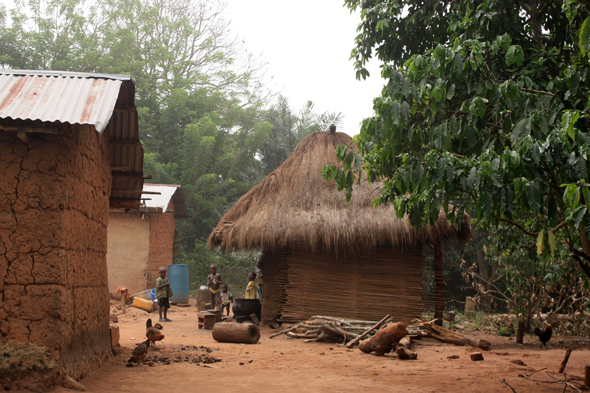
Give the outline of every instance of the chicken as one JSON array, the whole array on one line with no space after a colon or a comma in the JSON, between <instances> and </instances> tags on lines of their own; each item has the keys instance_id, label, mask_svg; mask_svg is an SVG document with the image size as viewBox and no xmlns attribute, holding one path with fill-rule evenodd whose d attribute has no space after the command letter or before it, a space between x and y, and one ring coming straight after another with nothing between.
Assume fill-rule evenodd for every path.
<instances>
[{"instance_id":1,"label":"chicken","mask_svg":"<svg viewBox=\"0 0 590 393\"><path fill-rule=\"evenodd\" d=\"M165 337L160 331L159 329L153 326L152 327L152 322L150 317L146 322L146 338L156 347L155 343L164 339ZM155 324L158 325L160 324Z\"/></svg>"},{"instance_id":2,"label":"chicken","mask_svg":"<svg viewBox=\"0 0 590 393\"><path fill-rule=\"evenodd\" d=\"M552 333L552 326L550 325L546 328L548 329L543 330L539 328L535 328L533 332L534 334L538 336L542 344L541 343L541 348L545 347L546 349L546 343L551 339Z\"/></svg>"},{"instance_id":3,"label":"chicken","mask_svg":"<svg viewBox=\"0 0 590 393\"><path fill-rule=\"evenodd\" d=\"M138 345L137 345L128 361L128 363L134 363L132 362L138 363L144 360L147 354L147 351L150 345L150 341L149 339L142 343Z\"/></svg>"}]
</instances>

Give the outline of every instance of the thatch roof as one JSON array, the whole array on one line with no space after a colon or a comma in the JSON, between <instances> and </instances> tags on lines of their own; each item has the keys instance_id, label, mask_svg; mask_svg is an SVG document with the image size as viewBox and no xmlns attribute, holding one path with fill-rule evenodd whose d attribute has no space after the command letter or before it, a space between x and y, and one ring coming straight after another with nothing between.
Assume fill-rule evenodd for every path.
<instances>
[{"instance_id":1,"label":"thatch roof","mask_svg":"<svg viewBox=\"0 0 590 393\"><path fill-rule=\"evenodd\" d=\"M380 183L369 184L365 181L355 185L351 200L347 205L344 201L344 194L336 190L334 181L326 182L322 176L322 167L327 164L339 164L335 154L337 145L350 145L351 137L344 133L318 132L308 136L302 140L288 159L241 198L222 218L209 237L208 244L211 249L219 244L224 252L253 249L259 247L264 251L268 251L295 245L313 250L321 247L337 251L356 252L380 246L397 248L412 247L437 239L443 239L456 234L456 228L448 223L442 210L437 222L419 231L410 226L407 216L403 219L397 219L391 203L374 208L370 202L379 197ZM469 225L462 225L468 231Z\"/></svg>"}]
</instances>

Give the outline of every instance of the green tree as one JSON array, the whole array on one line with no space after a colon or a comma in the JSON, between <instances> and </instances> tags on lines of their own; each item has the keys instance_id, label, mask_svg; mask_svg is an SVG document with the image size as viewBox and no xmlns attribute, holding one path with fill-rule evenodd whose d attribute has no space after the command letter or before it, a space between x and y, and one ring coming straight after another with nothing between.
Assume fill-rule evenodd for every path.
<instances>
[{"instance_id":1,"label":"green tree","mask_svg":"<svg viewBox=\"0 0 590 393\"><path fill-rule=\"evenodd\" d=\"M264 174L267 175L283 163L291 154L299 142L306 136L312 133L320 131L326 131L330 124L340 125L343 119L340 113L331 112L317 113L314 110L314 103L308 100L302 109L298 113L294 113L286 96L279 95L275 104L271 108L267 110L265 118L272 126L269 137L264 143L260 152L260 157L264 170Z\"/></svg>"},{"instance_id":2,"label":"green tree","mask_svg":"<svg viewBox=\"0 0 590 393\"><path fill-rule=\"evenodd\" d=\"M412 0L344 0L350 10L360 9L362 20L353 53L359 79L369 76L364 66L374 53L382 63L382 76L389 80L374 104L375 116L363 121L360 135L355 138L360 155L341 147L338 153L344 167L325 167L325 178L337 178L338 188L346 190L349 199L355 170L362 163L370 181L386 179L377 203L393 202L400 217L407 213L413 226L432 223L443 207L451 221L465 211L474 211L480 226L504 222L520 230L543 258L552 259L562 244L585 273L590 277L590 194L588 174L589 132L589 68L590 32L589 3L584 0L462 0L458 1ZM514 242L520 242L521 236L513 236Z\"/></svg>"}]
</instances>

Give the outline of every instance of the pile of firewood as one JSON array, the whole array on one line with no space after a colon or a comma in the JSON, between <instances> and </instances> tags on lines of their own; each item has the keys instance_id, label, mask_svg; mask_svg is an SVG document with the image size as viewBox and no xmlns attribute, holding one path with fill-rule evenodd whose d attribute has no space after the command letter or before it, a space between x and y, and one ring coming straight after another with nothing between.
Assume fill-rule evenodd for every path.
<instances>
[{"instance_id":1,"label":"pile of firewood","mask_svg":"<svg viewBox=\"0 0 590 393\"><path fill-rule=\"evenodd\" d=\"M443 342L462 346L467 345L486 350L491 349L491 343L485 340L474 339L452 331L437 325L435 320L429 322L413 321L417 324L409 326L405 323L392 323L391 318L388 314L380 322L372 321L350 320L326 316L313 316L309 320L302 322L276 333L272 334L270 339L284 334L288 337L305 339L306 342L319 342L340 343L351 349L354 345L359 344L359 349L367 354L373 352L377 355L382 355L394 350L400 359L416 359L417 355L410 350L412 339L416 340L425 337L433 338Z\"/></svg>"},{"instance_id":2,"label":"pile of firewood","mask_svg":"<svg viewBox=\"0 0 590 393\"><path fill-rule=\"evenodd\" d=\"M284 334L290 338L297 338L304 339L308 342L323 342L347 344L349 348L363 339L371 338L378 330L383 325L391 321L391 317L388 315L380 321L348 320L340 318L325 316L313 316L308 320L294 325L289 328L273 334L269 337L272 338ZM428 335L426 330L415 327L408 327L408 333L416 338Z\"/></svg>"}]
</instances>

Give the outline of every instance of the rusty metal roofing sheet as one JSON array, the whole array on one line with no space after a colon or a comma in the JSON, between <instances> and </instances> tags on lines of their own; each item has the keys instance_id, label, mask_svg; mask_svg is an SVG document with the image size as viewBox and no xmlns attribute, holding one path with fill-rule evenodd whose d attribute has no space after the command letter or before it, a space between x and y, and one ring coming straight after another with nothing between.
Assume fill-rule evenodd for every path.
<instances>
[{"instance_id":1,"label":"rusty metal roofing sheet","mask_svg":"<svg viewBox=\"0 0 590 393\"><path fill-rule=\"evenodd\" d=\"M51 123L76 124L91 124L100 133L104 132L108 134L111 165L111 185L110 206L116 208L139 208L144 178L143 173L143 149L139 140L138 115L134 102L135 86L129 76L119 75L30 70L0 70L0 121L6 120L19 122L36 121Z\"/></svg>"},{"instance_id":2,"label":"rusty metal roofing sheet","mask_svg":"<svg viewBox=\"0 0 590 393\"><path fill-rule=\"evenodd\" d=\"M188 213L184 196L181 185L146 184L144 184L143 191L150 193L142 194L142 199L144 204L148 209L152 209L159 212L166 212L171 199L174 201L174 208L175 218L188 218ZM151 194L159 192L161 194Z\"/></svg>"},{"instance_id":3,"label":"rusty metal roofing sheet","mask_svg":"<svg viewBox=\"0 0 590 393\"><path fill-rule=\"evenodd\" d=\"M46 122L59 122L73 124L90 124L95 126L96 130L100 133L106 128L116 103L122 83L130 78L125 76L82 73L17 70L0 70L0 119L5 118L25 120L40 120Z\"/></svg>"}]
</instances>

